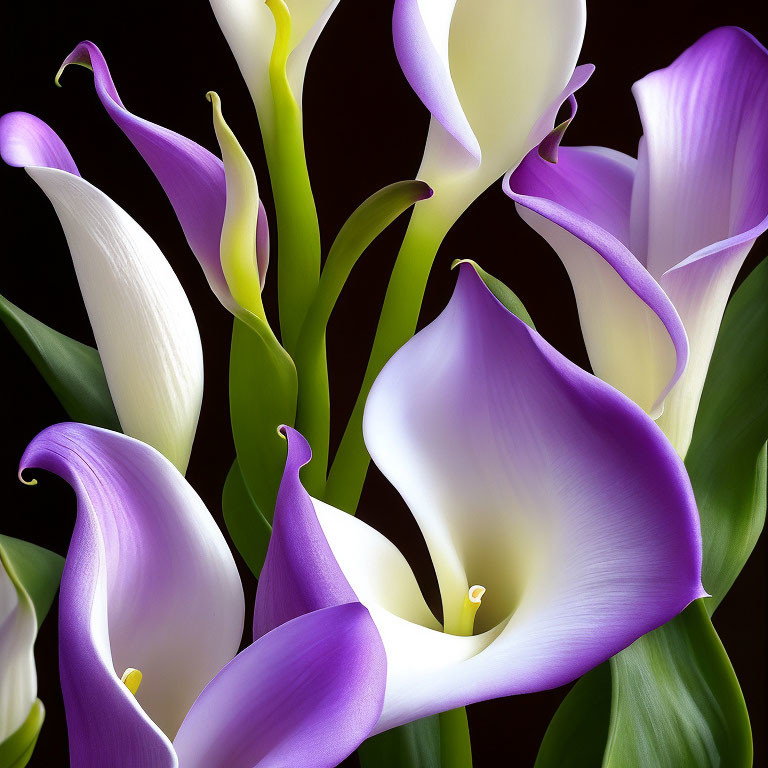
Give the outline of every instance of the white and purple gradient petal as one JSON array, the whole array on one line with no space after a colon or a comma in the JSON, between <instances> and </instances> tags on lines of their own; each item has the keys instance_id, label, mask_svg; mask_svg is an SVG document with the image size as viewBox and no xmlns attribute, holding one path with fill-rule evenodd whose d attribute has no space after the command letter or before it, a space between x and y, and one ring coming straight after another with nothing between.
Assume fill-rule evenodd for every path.
<instances>
[{"instance_id":1,"label":"white and purple gradient petal","mask_svg":"<svg viewBox=\"0 0 768 768\"><path fill-rule=\"evenodd\" d=\"M137 149L158 180L171 203L191 249L198 260L214 293L224 306L234 313L236 309L222 270L220 258L220 242L226 202L226 186L224 168L221 160L206 149L188 138L133 114L126 109L119 96L102 53L93 42L83 41L64 60L56 80L69 64L78 64L92 69L97 96L110 117ZM263 286L269 257L269 237L263 205L259 203L259 226L257 238L257 255L260 278Z\"/></svg>"},{"instance_id":2,"label":"white and purple gradient petal","mask_svg":"<svg viewBox=\"0 0 768 768\"><path fill-rule=\"evenodd\" d=\"M123 431L154 446L184 472L190 456L201 405L203 389L203 365L201 341L192 308L174 272L150 236L121 207L79 175L63 142L47 124L28 113L14 112L0 117L0 154L10 165L22 165L51 201L66 236L79 284Z\"/></svg>"},{"instance_id":3,"label":"white and purple gradient petal","mask_svg":"<svg viewBox=\"0 0 768 768\"><path fill-rule=\"evenodd\" d=\"M30 443L21 461L20 473L39 467L63 477L74 489L77 497L77 516L61 582L59 617L60 670L69 734L71 763L74 768L94 768L108 764L117 768L176 768L176 758L170 743L191 706L204 687L236 653L242 634L245 601L236 565L222 535L199 497L175 468L153 448L124 435L81 424L65 423L45 429ZM120 680L126 668L138 668L144 677L135 697Z\"/></svg>"},{"instance_id":4,"label":"white and purple gradient petal","mask_svg":"<svg viewBox=\"0 0 768 768\"><path fill-rule=\"evenodd\" d=\"M652 413L682 456L688 448L701 392L724 309L738 271L757 237L768 229L768 126L764 118L768 105L768 51L741 28L725 27L705 35L670 66L647 76L633 86L644 129L637 162L601 148L562 149L559 166L547 168L533 152L507 181L506 191L517 203L522 217L551 244L563 261L573 282L588 351L595 372L622 390ZM672 362L661 326L665 328L676 351L676 363ZM640 308L630 291L643 300L652 313ZM688 362L685 371L684 343L687 338ZM655 388L660 399L649 397Z\"/></svg>"},{"instance_id":5,"label":"white and purple gradient petal","mask_svg":"<svg viewBox=\"0 0 768 768\"><path fill-rule=\"evenodd\" d=\"M386 680L386 655L375 625L366 609L355 601L298 616L255 641L227 665L202 692L182 724L174 743L181 768L281 768L286 765L307 768L332 768L348 757L370 733L381 714Z\"/></svg>"},{"instance_id":6,"label":"white and purple gradient petal","mask_svg":"<svg viewBox=\"0 0 768 768\"><path fill-rule=\"evenodd\" d=\"M440 583L446 634L429 613L408 564L383 537L361 521L314 500L315 511L346 584L370 610L387 650L388 678L384 709L376 731L475 701L550 688L567 683L679 613L691 601L705 594L701 585L701 540L695 501L682 463L651 418L616 390L570 363L498 302L469 264L464 264L453 299L438 319L408 342L383 369L370 394L365 415L366 443L375 462L404 498L424 534ZM295 492L275 521L287 530L316 529L298 479L298 461L287 465L284 483ZM468 586L479 583L487 589L475 621L476 635L460 636L456 630ZM312 557L283 561L293 589L314 579ZM314 598L328 604L333 594Z\"/></svg>"},{"instance_id":7,"label":"white and purple gradient petal","mask_svg":"<svg viewBox=\"0 0 768 768\"><path fill-rule=\"evenodd\" d=\"M654 417L660 416L667 395L683 374L688 360L688 344L685 329L672 302L630 249L630 212L636 161L626 155L598 147L560 147L557 163L547 162L536 149L531 151L517 170L505 177L503 187L508 196L515 201L521 217L551 245L561 258L573 285L584 339L595 374L630 397Z\"/></svg>"},{"instance_id":8,"label":"white and purple gradient petal","mask_svg":"<svg viewBox=\"0 0 768 768\"><path fill-rule=\"evenodd\" d=\"M506 0L488 0L480 14L472 0L396 0L393 19L393 34L397 56L410 85L431 113L432 118L419 177L427 180L439 196L445 186L461 210L507 170L516 166L526 153L550 132L557 109L569 94L564 92L572 79L574 90L586 69L573 76L583 37L587 10L583 0L525 0L511 4Z\"/></svg>"}]
</instances>

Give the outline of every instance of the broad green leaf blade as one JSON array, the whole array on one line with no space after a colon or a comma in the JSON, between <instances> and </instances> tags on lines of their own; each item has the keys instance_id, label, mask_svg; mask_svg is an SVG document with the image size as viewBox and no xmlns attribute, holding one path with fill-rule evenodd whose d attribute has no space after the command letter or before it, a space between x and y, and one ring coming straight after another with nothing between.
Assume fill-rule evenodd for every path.
<instances>
[{"instance_id":1,"label":"broad green leaf blade","mask_svg":"<svg viewBox=\"0 0 768 768\"><path fill-rule=\"evenodd\" d=\"M37 620L38 629L50 609L59 585L65 559L57 554L31 543L0 534L0 555L4 563L10 566L9 574L13 580L17 582L30 598L34 607Z\"/></svg>"},{"instance_id":2,"label":"broad green leaf blade","mask_svg":"<svg viewBox=\"0 0 768 768\"><path fill-rule=\"evenodd\" d=\"M361 768L433 768L441 768L440 751L440 726L438 714L387 731L371 738L362 744L358 751Z\"/></svg>"},{"instance_id":3,"label":"broad green leaf blade","mask_svg":"<svg viewBox=\"0 0 768 768\"><path fill-rule=\"evenodd\" d=\"M408 180L389 185L370 196L352 213L339 232L329 251L316 293L305 318L295 355L299 378L299 393L296 425L311 445L314 459L305 469L302 476L304 484L313 495L323 498L328 464L330 422L330 404L326 349L326 329L337 300L355 264L375 238L400 215L417 202L432 195L432 189L422 181Z\"/></svg>"},{"instance_id":4,"label":"broad green leaf blade","mask_svg":"<svg viewBox=\"0 0 768 768\"><path fill-rule=\"evenodd\" d=\"M752 764L752 746L750 725L744 699L728 657L713 627L703 600L697 600L671 622L641 638L611 660L613 687L611 721L603 768L626 768L630 766L652 766L656 768L749 768Z\"/></svg>"},{"instance_id":5,"label":"broad green leaf blade","mask_svg":"<svg viewBox=\"0 0 768 768\"><path fill-rule=\"evenodd\" d=\"M764 260L753 271L735 293L726 309L708 373L686 462L701 516L704 551L703 584L714 598L708 607L711 613L726 594L746 562L764 525L766 505L766 453L764 448L768 435L768 260Z\"/></svg>"},{"instance_id":6,"label":"broad green leaf blade","mask_svg":"<svg viewBox=\"0 0 768 768\"><path fill-rule=\"evenodd\" d=\"M99 355L96 349L76 341L52 329L26 313L0 295L0 318L46 381L72 420L95 425L116 431L122 431L110 394Z\"/></svg>"},{"instance_id":7,"label":"broad green leaf blade","mask_svg":"<svg viewBox=\"0 0 768 768\"><path fill-rule=\"evenodd\" d=\"M21 727L0 745L0 768L24 768L31 758L45 717L45 708L38 698L33 704L28 717Z\"/></svg>"},{"instance_id":8,"label":"broad green leaf blade","mask_svg":"<svg viewBox=\"0 0 768 768\"><path fill-rule=\"evenodd\" d=\"M291 359L266 327L261 335L240 320L234 319L229 378L230 414L235 445L242 478L254 502L267 521L271 523L277 494L284 467L286 452L286 441L277 431L281 424L294 426L297 391L296 371Z\"/></svg>"},{"instance_id":9,"label":"broad green leaf blade","mask_svg":"<svg viewBox=\"0 0 768 768\"><path fill-rule=\"evenodd\" d=\"M223 490L222 498L223 516L230 535L237 549L254 575L258 578L264 563L271 534L271 526L255 503L245 484L237 459L236 458L227 476Z\"/></svg>"},{"instance_id":10,"label":"broad green leaf blade","mask_svg":"<svg viewBox=\"0 0 768 768\"><path fill-rule=\"evenodd\" d=\"M592 670L577 681L558 709L545 734L534 768L596 768L601 765L606 744L611 710L611 680L609 663L604 663Z\"/></svg>"}]
</instances>

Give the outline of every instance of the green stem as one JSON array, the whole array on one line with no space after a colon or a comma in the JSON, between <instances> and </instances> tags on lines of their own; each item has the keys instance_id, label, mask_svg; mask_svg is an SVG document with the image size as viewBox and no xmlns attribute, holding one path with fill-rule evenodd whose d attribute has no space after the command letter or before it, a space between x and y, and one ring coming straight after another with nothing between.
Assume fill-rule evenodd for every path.
<instances>
[{"instance_id":1,"label":"green stem","mask_svg":"<svg viewBox=\"0 0 768 768\"><path fill-rule=\"evenodd\" d=\"M302 112L291 89L286 73L286 64L290 31L290 16L283 0L270 0L268 4L275 16L277 32L269 72L274 110L270 124L263 126L262 132L276 210L279 255L278 264L278 297L280 326L283 345L290 355L294 352L306 312L313 298L320 276L321 248L317 213L310 182L305 153Z\"/></svg>"},{"instance_id":2,"label":"green stem","mask_svg":"<svg viewBox=\"0 0 768 768\"><path fill-rule=\"evenodd\" d=\"M472 768L472 757L471 744L466 709L462 707L440 714L440 744L441 768Z\"/></svg>"},{"instance_id":3,"label":"green stem","mask_svg":"<svg viewBox=\"0 0 768 768\"><path fill-rule=\"evenodd\" d=\"M437 196L416 206L407 232L393 269L387 290L376 334L362 386L332 466L326 488L325 501L354 515L358 503L370 460L363 441L362 426L364 406L374 380L390 357L414 334L427 282L436 253L445 235L456 218L446 215L440 206L434 206Z\"/></svg>"}]
</instances>

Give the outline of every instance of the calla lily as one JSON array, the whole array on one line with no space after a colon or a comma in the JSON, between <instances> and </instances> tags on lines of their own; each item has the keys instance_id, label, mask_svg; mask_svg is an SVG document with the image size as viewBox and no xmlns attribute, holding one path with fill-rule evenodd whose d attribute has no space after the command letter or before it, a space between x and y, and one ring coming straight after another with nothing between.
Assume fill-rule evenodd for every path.
<instances>
[{"instance_id":1,"label":"calla lily","mask_svg":"<svg viewBox=\"0 0 768 768\"><path fill-rule=\"evenodd\" d=\"M506 0L494 0L480 9L470 0L396 0L393 21L395 51L407 80L432 115L424 157L418 175L435 189L435 198L449 197L454 219L475 198L506 171L516 166L528 151L547 135L561 103L587 80L594 68L588 65L574 69L582 45L586 20L585 0L527 0L511 3Z\"/></svg>"},{"instance_id":2,"label":"calla lily","mask_svg":"<svg viewBox=\"0 0 768 768\"><path fill-rule=\"evenodd\" d=\"M76 64L92 69L97 96L111 118L138 150L162 186L171 203L191 249L198 260L214 293L224 306L235 315L240 309L232 296L221 262L220 251L226 204L226 182L223 162L209 151L187 138L133 114L126 109L119 96L102 53L95 44L84 40L64 60L56 78L57 84L67 65ZM263 204L257 198L258 212L254 270L263 288L269 259L269 229Z\"/></svg>"},{"instance_id":3,"label":"calla lily","mask_svg":"<svg viewBox=\"0 0 768 768\"><path fill-rule=\"evenodd\" d=\"M560 148L558 164L547 163L534 150L504 184L523 218L552 245L567 268L576 295L584 338L595 373L633 398L655 417L682 457L687 451L703 386L724 308L738 272L756 238L768 228L768 128L764 119L768 105L768 51L750 35L739 28L722 28L705 35L667 68L648 75L633 86L644 130L637 160L601 147Z\"/></svg>"},{"instance_id":4,"label":"calla lily","mask_svg":"<svg viewBox=\"0 0 768 768\"><path fill-rule=\"evenodd\" d=\"M50 199L64 229L117 414L125 432L157 448L182 471L186 469L197 424L203 392L203 364L200 337L192 309L176 275L150 236L116 203L80 176L64 144L48 125L28 113L16 112L0 117L0 153L7 164L24 168Z\"/></svg>"},{"instance_id":5,"label":"calla lily","mask_svg":"<svg viewBox=\"0 0 768 768\"><path fill-rule=\"evenodd\" d=\"M497 300L471 265L463 264L452 301L438 319L414 337L387 364L373 386L365 412L365 441L374 461L407 502L426 540L439 582L444 620L442 626L427 607L406 558L382 535L362 521L308 496L298 474L311 455L301 435L286 427L289 452L274 519L274 529L257 594L253 633L257 637L302 612L358 598L370 610L387 650L388 672L384 709L375 731L484 699L551 688L569 682L676 615L693 600L705 594L701 585L701 540L695 501L683 464L654 422L626 397L565 359Z\"/></svg>"},{"instance_id":6,"label":"calla lily","mask_svg":"<svg viewBox=\"0 0 768 768\"><path fill-rule=\"evenodd\" d=\"M70 741L71 763L75 768L109 765L118 768L248 768L283 765L330 766L342 759L367 735L381 711L385 663L380 641L366 610L357 603L311 614L281 627L235 657L243 629L244 599L238 572L225 540L201 500L177 470L153 448L127 436L80 424L59 424L44 431L33 440L22 458L21 472L35 466L56 473L72 484L78 498L78 513L62 579L60 602L60 668ZM363 700L356 695L360 685L371 695Z\"/></svg>"},{"instance_id":7,"label":"calla lily","mask_svg":"<svg viewBox=\"0 0 768 768\"><path fill-rule=\"evenodd\" d=\"M211 7L236 60L254 101L260 120L271 120L273 110L269 68L276 35L275 18L268 4L261 0L211 0ZM290 15L290 38L286 41L288 54L286 71L291 90L297 102L301 103L304 78L309 57L320 35L340 0L283 0Z\"/></svg>"}]
</instances>

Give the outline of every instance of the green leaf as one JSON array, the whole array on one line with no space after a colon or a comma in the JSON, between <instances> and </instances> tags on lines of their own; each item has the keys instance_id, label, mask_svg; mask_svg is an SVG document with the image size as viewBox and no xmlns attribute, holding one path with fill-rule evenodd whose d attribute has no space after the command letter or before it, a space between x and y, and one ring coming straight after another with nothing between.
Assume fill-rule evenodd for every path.
<instances>
[{"instance_id":1,"label":"green leaf","mask_svg":"<svg viewBox=\"0 0 768 768\"><path fill-rule=\"evenodd\" d=\"M64 558L55 553L31 543L0 534L0 558L7 569L12 580L26 592L33 604L39 629L52 604L59 585L64 564Z\"/></svg>"},{"instance_id":2,"label":"green leaf","mask_svg":"<svg viewBox=\"0 0 768 768\"><path fill-rule=\"evenodd\" d=\"M264 563L272 528L254 501L245 484L237 459L236 458L227 476L223 490L222 503L224 520L230 535L237 549L254 575L258 578Z\"/></svg>"},{"instance_id":3,"label":"green leaf","mask_svg":"<svg viewBox=\"0 0 768 768\"><path fill-rule=\"evenodd\" d=\"M607 739L611 707L611 680L609 663L603 663L579 679L561 704L546 731L534 768L596 768L601 765Z\"/></svg>"},{"instance_id":4,"label":"green leaf","mask_svg":"<svg viewBox=\"0 0 768 768\"><path fill-rule=\"evenodd\" d=\"M24 768L31 758L45 717L45 708L38 698L33 704L28 717L21 727L0 745L0 768Z\"/></svg>"},{"instance_id":5,"label":"green leaf","mask_svg":"<svg viewBox=\"0 0 768 768\"><path fill-rule=\"evenodd\" d=\"M440 751L440 730L439 715L434 715L390 730L369 739L361 745L358 751L361 768L437 768L441 768Z\"/></svg>"},{"instance_id":6,"label":"green leaf","mask_svg":"<svg viewBox=\"0 0 768 768\"><path fill-rule=\"evenodd\" d=\"M52 329L26 313L0 295L0 318L46 381L72 420L95 425L116 431L122 431L110 394L99 355L96 349L76 341Z\"/></svg>"},{"instance_id":7,"label":"green leaf","mask_svg":"<svg viewBox=\"0 0 768 768\"><path fill-rule=\"evenodd\" d=\"M768 260L764 260L753 271L735 293L727 307L709 369L686 462L701 517L704 552L703 569L703 585L714 597L708 607L711 613L726 594L746 562L764 525L766 505L766 457L765 444L768 439L768 400L766 393L768 368Z\"/></svg>"},{"instance_id":8,"label":"green leaf","mask_svg":"<svg viewBox=\"0 0 768 768\"><path fill-rule=\"evenodd\" d=\"M727 655L711 623L703 598L696 601L671 622L641 638L611 660L613 691L611 721L603 768L625 768L629 766L653 766L657 768L749 768L752 764L752 742L748 715L742 693Z\"/></svg>"},{"instance_id":9,"label":"green leaf","mask_svg":"<svg viewBox=\"0 0 768 768\"><path fill-rule=\"evenodd\" d=\"M764 525L766 501L766 441L768 437L768 403L764 395L768 373L768 261L763 261L747 278L728 303L712 357L686 462L701 517L703 544L703 584L714 597L697 602L674 621L644 637L612 660L613 692L611 739L606 749L604 768L621 768L625 765L655 765L679 768L715 766L751 766L751 742L749 721L735 674L706 613L712 613L740 573ZM561 705L541 749L549 761L536 768L567 763L571 749L563 724L554 729L555 721L575 720L584 731L591 730L589 739L599 739L604 723L583 718L582 713L588 704L575 688ZM653 750L664 750L665 758L651 754ZM592 695L606 696L606 690Z\"/></svg>"},{"instance_id":10,"label":"green leaf","mask_svg":"<svg viewBox=\"0 0 768 768\"><path fill-rule=\"evenodd\" d=\"M293 362L264 323L261 333L235 318L233 330L230 364L229 386L231 422L240 471L248 492L267 522L271 522L286 455L286 440L277 432L280 424L293 425L295 418L297 387L296 371ZM230 509L230 519L236 518L235 529L238 533L250 524L238 518L247 514L247 505ZM253 318L256 330L261 327L257 318ZM245 559L253 561L253 557L244 555Z\"/></svg>"},{"instance_id":11,"label":"green leaf","mask_svg":"<svg viewBox=\"0 0 768 768\"><path fill-rule=\"evenodd\" d=\"M431 187L416 179L391 184L370 196L352 213L339 232L329 251L316 293L305 318L295 355L299 378L299 392L296 425L311 445L314 459L304 470L302 478L309 492L318 497L323 498L328 462L330 426L330 401L325 340L328 323L339 296L354 266L373 240L400 215L417 202L432 195Z\"/></svg>"}]
</instances>

